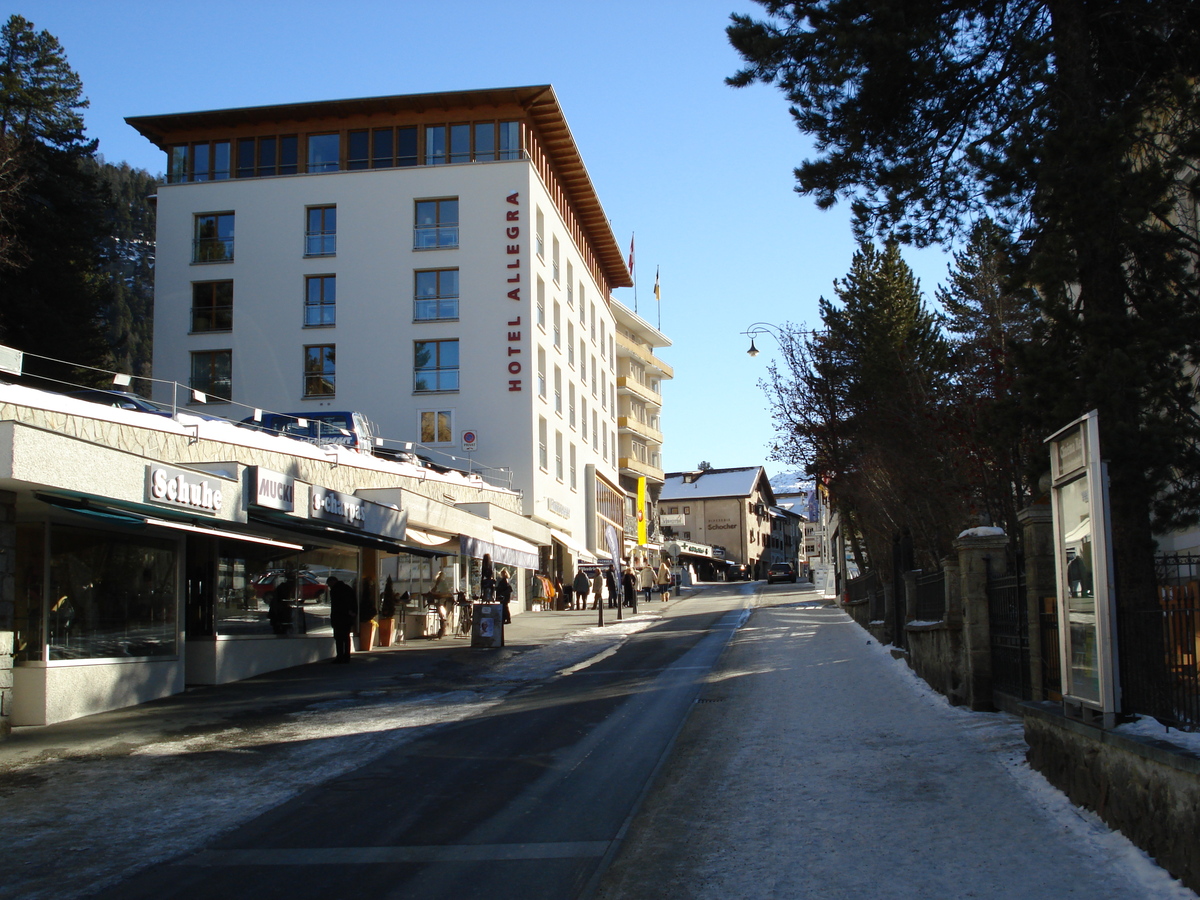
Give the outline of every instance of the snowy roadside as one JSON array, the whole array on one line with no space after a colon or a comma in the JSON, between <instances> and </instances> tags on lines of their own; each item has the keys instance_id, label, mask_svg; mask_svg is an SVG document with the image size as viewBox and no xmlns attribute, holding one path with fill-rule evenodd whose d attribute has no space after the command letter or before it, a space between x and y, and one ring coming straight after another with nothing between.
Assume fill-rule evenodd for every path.
<instances>
[{"instance_id":1,"label":"snowy roadside","mask_svg":"<svg viewBox=\"0 0 1200 900\"><path fill-rule=\"evenodd\" d=\"M1027 764L1023 721L1013 714L976 712L951 705L943 695L934 690L902 660L894 658L889 649L872 642L874 649L889 660L899 675L924 702L956 721L959 728L986 746L996 761L1038 808L1064 831L1098 857L1118 862L1145 890L1145 896L1167 900L1198 900L1197 895L1172 876L1119 831L1113 830L1096 814L1072 803L1069 798ZM1125 733L1142 734L1171 741L1194 752L1200 752L1200 736L1173 731L1164 737L1162 725L1143 720L1118 728Z\"/></svg>"},{"instance_id":2,"label":"snowy roadside","mask_svg":"<svg viewBox=\"0 0 1200 900\"><path fill-rule=\"evenodd\" d=\"M312 787L364 765L438 726L476 716L500 702L512 690L580 668L615 649L624 639L662 619L657 613L568 634L564 639L518 654L490 670L472 687L452 692L392 695L382 691L364 691L343 700L316 702L276 723L250 729L232 728L185 739L147 740L137 745L81 753L68 749L0 766L0 814L7 825L9 860L0 890L2 900L80 897L120 880L140 868L184 854Z\"/></svg>"}]
</instances>

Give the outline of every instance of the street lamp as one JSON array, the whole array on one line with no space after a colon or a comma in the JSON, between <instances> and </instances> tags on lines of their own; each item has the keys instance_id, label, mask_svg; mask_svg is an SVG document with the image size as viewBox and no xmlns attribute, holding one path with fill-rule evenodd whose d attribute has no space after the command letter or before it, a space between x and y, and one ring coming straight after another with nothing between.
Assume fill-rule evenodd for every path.
<instances>
[{"instance_id":1,"label":"street lamp","mask_svg":"<svg viewBox=\"0 0 1200 900\"><path fill-rule=\"evenodd\" d=\"M781 333L780 327L767 322L755 322L745 331L741 333L750 338L750 347L747 352L749 356L756 357L760 352L754 342L755 337L762 334L769 334L779 341Z\"/></svg>"},{"instance_id":2,"label":"street lamp","mask_svg":"<svg viewBox=\"0 0 1200 900\"><path fill-rule=\"evenodd\" d=\"M775 338L782 348L784 335L809 335L826 334L824 330L786 328L765 322L755 322L747 330L740 333L750 338L750 346L747 352L749 356L756 357L760 352L754 341L755 337L763 334L767 334Z\"/></svg>"}]
</instances>

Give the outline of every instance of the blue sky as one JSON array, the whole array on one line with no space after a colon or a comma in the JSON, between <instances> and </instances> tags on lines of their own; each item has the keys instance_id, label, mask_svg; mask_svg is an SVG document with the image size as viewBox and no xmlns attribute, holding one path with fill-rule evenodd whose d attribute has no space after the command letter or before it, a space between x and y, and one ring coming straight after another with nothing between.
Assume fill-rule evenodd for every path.
<instances>
[{"instance_id":1,"label":"blue sky","mask_svg":"<svg viewBox=\"0 0 1200 900\"><path fill-rule=\"evenodd\" d=\"M554 86L616 236L624 248L636 233L637 311L675 342L660 355L675 367L676 379L664 387L664 467L669 471L694 468L703 459L719 467L764 464L772 475L788 467L768 459L773 426L758 382L777 346L769 336L758 341L762 354L751 360L743 332L755 321L817 324L817 301L848 268L854 245L845 208L822 212L793 191L792 169L810 153L810 144L792 125L782 93L763 84L736 90L722 83L740 64L724 33L730 12L759 12L751 0L609 0L603 3L526 0L518 4L460 0L454 3L275 0L208 0L204 3L60 0L32 0L13 10L59 38L91 101L85 120L104 157L161 173L165 156L123 122L129 116L317 100L550 83ZM946 258L937 251L905 253L928 295L945 275ZM652 291L656 267L661 269L662 304L657 310ZM615 296L632 308L634 289L620 289Z\"/></svg>"}]
</instances>

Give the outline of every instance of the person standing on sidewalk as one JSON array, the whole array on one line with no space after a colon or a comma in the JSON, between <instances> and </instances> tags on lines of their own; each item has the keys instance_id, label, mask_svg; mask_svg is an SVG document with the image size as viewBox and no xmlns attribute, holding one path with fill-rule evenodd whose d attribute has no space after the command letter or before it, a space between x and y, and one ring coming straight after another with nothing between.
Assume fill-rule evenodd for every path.
<instances>
[{"instance_id":1,"label":"person standing on sidewalk","mask_svg":"<svg viewBox=\"0 0 1200 900\"><path fill-rule=\"evenodd\" d=\"M511 617L509 603L510 603L513 590L507 569L502 568L498 579L495 586L495 593L496 599L503 605L503 624L511 624Z\"/></svg>"},{"instance_id":2,"label":"person standing on sidewalk","mask_svg":"<svg viewBox=\"0 0 1200 900\"><path fill-rule=\"evenodd\" d=\"M577 572L573 582L574 594L574 608L578 610L583 610L587 608L587 597L590 590L590 581L581 567Z\"/></svg>"},{"instance_id":3,"label":"person standing on sidewalk","mask_svg":"<svg viewBox=\"0 0 1200 900\"><path fill-rule=\"evenodd\" d=\"M624 570L622 576L622 585L625 605L631 608L636 615L636 577L633 570L627 566Z\"/></svg>"},{"instance_id":4,"label":"person standing on sidewalk","mask_svg":"<svg viewBox=\"0 0 1200 900\"><path fill-rule=\"evenodd\" d=\"M330 598L330 619L335 641L335 663L349 663L351 654L351 635L358 622L358 609L357 599L354 589L334 576L330 576L327 580Z\"/></svg>"},{"instance_id":5,"label":"person standing on sidewalk","mask_svg":"<svg viewBox=\"0 0 1200 900\"><path fill-rule=\"evenodd\" d=\"M638 574L638 586L645 594L645 602L649 605L652 593L656 586L657 582L655 571L651 566L647 565L642 567Z\"/></svg>"},{"instance_id":6,"label":"person standing on sidewalk","mask_svg":"<svg viewBox=\"0 0 1200 900\"><path fill-rule=\"evenodd\" d=\"M673 579L671 568L668 560L665 556L661 562L657 573L658 589L660 593L662 602L668 602Z\"/></svg>"},{"instance_id":7,"label":"person standing on sidewalk","mask_svg":"<svg viewBox=\"0 0 1200 900\"><path fill-rule=\"evenodd\" d=\"M593 577L591 587L593 595L593 609L598 609L603 600L604 586L603 578L599 569L597 569Z\"/></svg>"}]
</instances>

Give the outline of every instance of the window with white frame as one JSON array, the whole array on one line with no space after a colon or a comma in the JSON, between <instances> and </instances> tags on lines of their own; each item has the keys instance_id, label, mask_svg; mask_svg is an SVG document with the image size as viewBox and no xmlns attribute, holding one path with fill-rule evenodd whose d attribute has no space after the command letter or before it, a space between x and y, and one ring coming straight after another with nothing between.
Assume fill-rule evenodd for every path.
<instances>
[{"instance_id":1,"label":"window with white frame","mask_svg":"<svg viewBox=\"0 0 1200 900\"><path fill-rule=\"evenodd\" d=\"M548 471L548 449L547 445L548 437L548 425L547 420L543 417L539 417L538 423L539 457L539 466L542 471Z\"/></svg>"},{"instance_id":2,"label":"window with white frame","mask_svg":"<svg viewBox=\"0 0 1200 900\"><path fill-rule=\"evenodd\" d=\"M601 447L602 445L602 459L607 462L609 457L609 450L608 435L607 422L601 422L602 434Z\"/></svg>"},{"instance_id":3,"label":"window with white frame","mask_svg":"<svg viewBox=\"0 0 1200 900\"><path fill-rule=\"evenodd\" d=\"M576 475L577 465L577 452L575 443L569 444L569 485L572 491L577 489L577 479Z\"/></svg>"},{"instance_id":4,"label":"window with white frame","mask_svg":"<svg viewBox=\"0 0 1200 900\"><path fill-rule=\"evenodd\" d=\"M552 280L557 284L560 282L560 244L557 236L552 236L552 244L551 267Z\"/></svg>"},{"instance_id":5,"label":"window with white frame","mask_svg":"<svg viewBox=\"0 0 1200 900\"><path fill-rule=\"evenodd\" d=\"M554 408L557 415L562 416L563 410L562 385L562 372L560 366L554 365Z\"/></svg>"},{"instance_id":6,"label":"window with white frame","mask_svg":"<svg viewBox=\"0 0 1200 900\"><path fill-rule=\"evenodd\" d=\"M570 428L574 429L576 426L576 390L574 382L570 382L568 386L568 409L569 415L568 419Z\"/></svg>"},{"instance_id":7,"label":"window with white frame","mask_svg":"<svg viewBox=\"0 0 1200 900\"><path fill-rule=\"evenodd\" d=\"M582 399L581 418L581 425L582 439L586 445L588 438L588 407L586 399Z\"/></svg>"},{"instance_id":8,"label":"window with white frame","mask_svg":"<svg viewBox=\"0 0 1200 900\"><path fill-rule=\"evenodd\" d=\"M602 408L606 410L608 409L608 400L609 394L607 388L607 374L602 367L600 372L601 384L600 394L602 402Z\"/></svg>"},{"instance_id":9,"label":"window with white frame","mask_svg":"<svg viewBox=\"0 0 1200 900\"><path fill-rule=\"evenodd\" d=\"M584 284L581 278L579 285L579 316L581 325L586 325L586 314L585 291Z\"/></svg>"},{"instance_id":10,"label":"window with white frame","mask_svg":"<svg viewBox=\"0 0 1200 900\"><path fill-rule=\"evenodd\" d=\"M597 370L596 359L594 356L590 356L591 382L591 390L593 397L597 397L598 389Z\"/></svg>"},{"instance_id":11,"label":"window with white frame","mask_svg":"<svg viewBox=\"0 0 1200 900\"><path fill-rule=\"evenodd\" d=\"M566 292L567 303L568 307L572 307L574 302L574 280L573 265L569 260L566 265L566 275L567 277Z\"/></svg>"},{"instance_id":12,"label":"window with white frame","mask_svg":"<svg viewBox=\"0 0 1200 900\"><path fill-rule=\"evenodd\" d=\"M596 340L597 322L595 303L591 303L590 306L590 328L589 326L590 339L594 344Z\"/></svg>"},{"instance_id":13,"label":"window with white frame","mask_svg":"<svg viewBox=\"0 0 1200 900\"><path fill-rule=\"evenodd\" d=\"M556 454L555 459L555 474L558 481L563 482L564 470L563 445L564 447L563 435L560 431L555 431L555 450Z\"/></svg>"},{"instance_id":14,"label":"window with white frame","mask_svg":"<svg viewBox=\"0 0 1200 900\"><path fill-rule=\"evenodd\" d=\"M544 331L546 327L545 296L545 284L542 278L539 276L536 283L536 324Z\"/></svg>"},{"instance_id":15,"label":"window with white frame","mask_svg":"<svg viewBox=\"0 0 1200 900\"><path fill-rule=\"evenodd\" d=\"M545 254L544 238L545 224L544 215L541 209L537 207L535 218L535 251L538 257L544 260Z\"/></svg>"},{"instance_id":16,"label":"window with white frame","mask_svg":"<svg viewBox=\"0 0 1200 900\"><path fill-rule=\"evenodd\" d=\"M544 348L539 347L537 353L537 372L538 394L544 401L547 396L546 361L546 353Z\"/></svg>"},{"instance_id":17,"label":"window with white frame","mask_svg":"<svg viewBox=\"0 0 1200 900\"><path fill-rule=\"evenodd\" d=\"M555 348L561 351L561 309L559 301L554 301L552 315L552 335Z\"/></svg>"},{"instance_id":18,"label":"window with white frame","mask_svg":"<svg viewBox=\"0 0 1200 900\"><path fill-rule=\"evenodd\" d=\"M418 414L418 429L420 443L428 445L437 444L448 444L453 442L453 410L420 410Z\"/></svg>"},{"instance_id":19,"label":"window with white frame","mask_svg":"<svg viewBox=\"0 0 1200 900\"><path fill-rule=\"evenodd\" d=\"M606 325L605 320L600 320L600 350L601 358L603 359L607 358L606 349L606 344L607 344L605 331Z\"/></svg>"},{"instance_id":20,"label":"window with white frame","mask_svg":"<svg viewBox=\"0 0 1200 900\"><path fill-rule=\"evenodd\" d=\"M574 324L568 321L567 332L567 346L568 366L574 369L575 359L574 332Z\"/></svg>"},{"instance_id":21,"label":"window with white frame","mask_svg":"<svg viewBox=\"0 0 1200 900\"><path fill-rule=\"evenodd\" d=\"M592 442L593 450L599 450L599 437L598 414L594 408L592 414Z\"/></svg>"}]
</instances>

